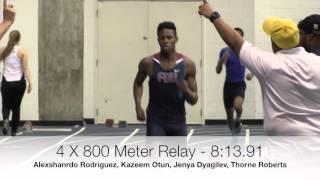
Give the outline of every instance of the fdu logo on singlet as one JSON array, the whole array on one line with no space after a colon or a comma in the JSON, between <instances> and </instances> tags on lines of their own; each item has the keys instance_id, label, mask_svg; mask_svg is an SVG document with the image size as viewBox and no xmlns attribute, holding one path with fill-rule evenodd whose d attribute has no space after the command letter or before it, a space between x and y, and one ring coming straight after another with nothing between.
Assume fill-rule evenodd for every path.
<instances>
[{"instance_id":1,"label":"fdu logo on singlet","mask_svg":"<svg viewBox=\"0 0 320 180\"><path fill-rule=\"evenodd\" d=\"M159 83L174 83L178 82L178 76L179 70L177 69L175 69L174 72L158 72L157 75L157 79Z\"/></svg>"}]
</instances>

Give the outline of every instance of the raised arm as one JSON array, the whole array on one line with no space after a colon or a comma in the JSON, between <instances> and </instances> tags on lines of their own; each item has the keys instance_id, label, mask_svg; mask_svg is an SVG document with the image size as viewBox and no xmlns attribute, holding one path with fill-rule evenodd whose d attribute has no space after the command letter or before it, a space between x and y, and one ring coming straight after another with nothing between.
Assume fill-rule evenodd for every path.
<instances>
[{"instance_id":1,"label":"raised arm","mask_svg":"<svg viewBox=\"0 0 320 180\"><path fill-rule=\"evenodd\" d=\"M7 31L11 26L13 23L15 18L16 12L13 4L7 4L7 0L4 0L3 7L4 8L3 13L3 22L0 23L0 39L2 39L2 38Z\"/></svg>"},{"instance_id":2,"label":"raised arm","mask_svg":"<svg viewBox=\"0 0 320 180\"><path fill-rule=\"evenodd\" d=\"M230 26L224 21L222 17L214 17L214 11L213 9L207 1L208 0L203 0L203 4L199 6L199 9L198 13L203 16L210 20L214 25L221 37L228 46L239 56L240 50L244 42L243 38Z\"/></svg>"}]
</instances>

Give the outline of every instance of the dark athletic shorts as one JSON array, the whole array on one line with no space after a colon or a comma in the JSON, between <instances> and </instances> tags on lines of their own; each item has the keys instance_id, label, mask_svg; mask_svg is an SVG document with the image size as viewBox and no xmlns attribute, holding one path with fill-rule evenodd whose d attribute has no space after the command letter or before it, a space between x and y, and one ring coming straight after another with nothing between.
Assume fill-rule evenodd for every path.
<instances>
[{"instance_id":1,"label":"dark athletic shorts","mask_svg":"<svg viewBox=\"0 0 320 180\"><path fill-rule=\"evenodd\" d=\"M224 87L223 97L224 101L224 105L226 109L228 109L233 108L233 104L235 97L239 96L244 98L245 96L246 84L243 80L242 82L225 82Z\"/></svg>"},{"instance_id":2,"label":"dark athletic shorts","mask_svg":"<svg viewBox=\"0 0 320 180\"><path fill-rule=\"evenodd\" d=\"M186 119L184 115L183 116L179 115L157 115L149 113L147 113L147 136L186 136L187 134L187 130Z\"/></svg>"}]
</instances>

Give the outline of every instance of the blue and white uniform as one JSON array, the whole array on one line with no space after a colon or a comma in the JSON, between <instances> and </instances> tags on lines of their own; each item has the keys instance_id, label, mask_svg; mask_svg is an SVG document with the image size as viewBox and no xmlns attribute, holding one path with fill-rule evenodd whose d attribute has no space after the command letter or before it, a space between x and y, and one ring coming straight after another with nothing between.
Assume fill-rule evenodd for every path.
<instances>
[{"instance_id":1,"label":"blue and white uniform","mask_svg":"<svg viewBox=\"0 0 320 180\"><path fill-rule=\"evenodd\" d=\"M153 72L149 79L149 102L147 110L147 135L152 136L181 136L186 135L185 100L184 94L177 87L177 82L184 80L185 72L184 55L177 53L176 58L176 64L174 68L167 70L162 68L160 62L160 53L156 53L158 54L153 55L152 62L153 60Z\"/></svg>"}]
</instances>

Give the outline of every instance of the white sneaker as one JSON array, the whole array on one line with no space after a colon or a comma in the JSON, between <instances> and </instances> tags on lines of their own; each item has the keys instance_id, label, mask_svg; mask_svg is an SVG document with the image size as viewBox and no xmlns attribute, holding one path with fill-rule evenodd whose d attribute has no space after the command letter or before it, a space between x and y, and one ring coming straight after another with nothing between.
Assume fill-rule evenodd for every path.
<instances>
[{"instance_id":1,"label":"white sneaker","mask_svg":"<svg viewBox=\"0 0 320 180\"><path fill-rule=\"evenodd\" d=\"M23 128L25 133L33 133L32 125L31 121L27 121L27 123L26 121Z\"/></svg>"}]
</instances>

